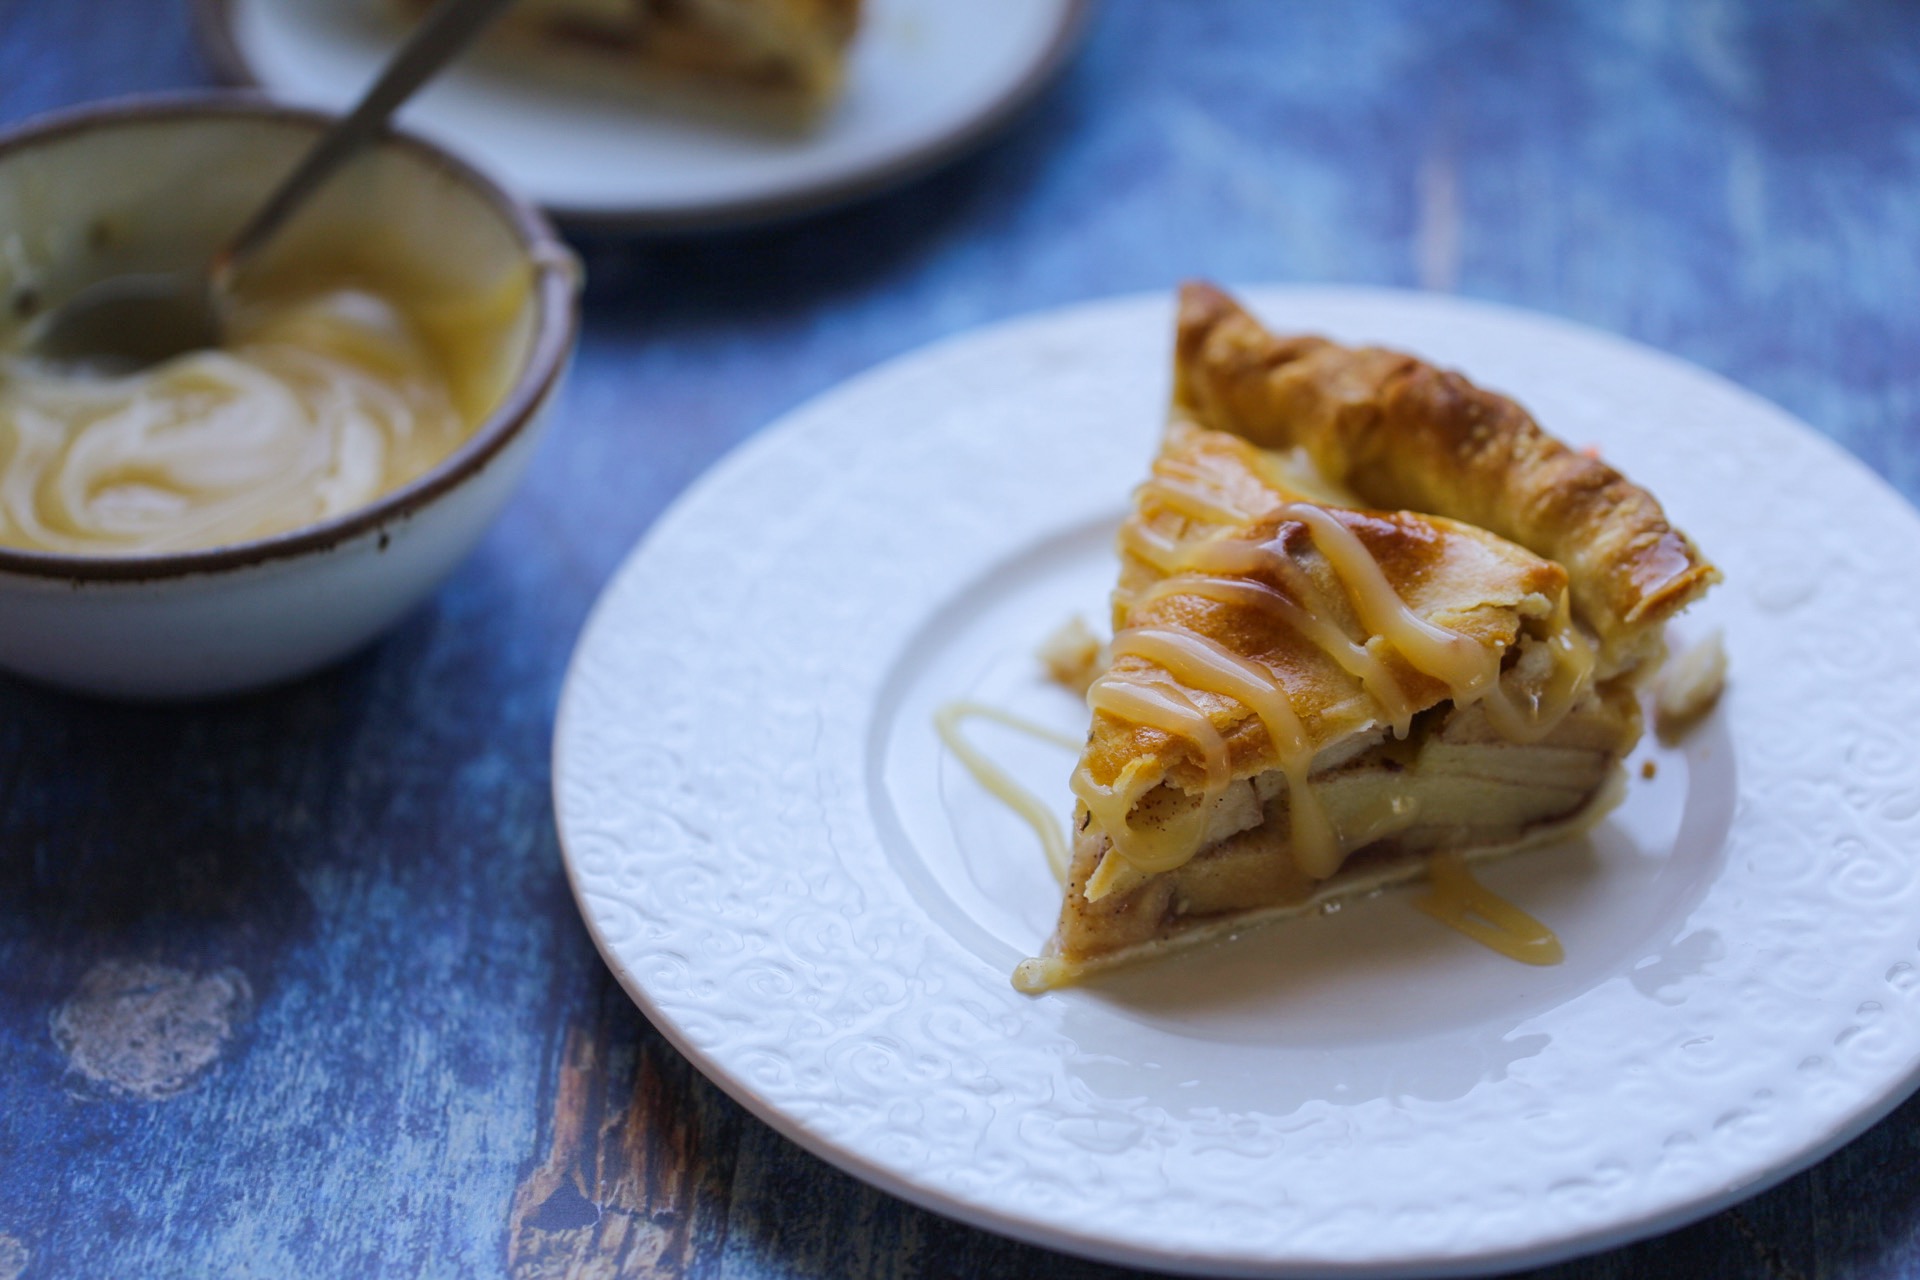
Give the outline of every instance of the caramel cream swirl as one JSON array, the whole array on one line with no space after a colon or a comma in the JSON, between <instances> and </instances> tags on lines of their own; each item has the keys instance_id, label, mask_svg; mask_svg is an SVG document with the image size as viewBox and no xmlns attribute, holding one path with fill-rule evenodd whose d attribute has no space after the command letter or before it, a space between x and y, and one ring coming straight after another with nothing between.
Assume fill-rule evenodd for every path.
<instances>
[{"instance_id":1,"label":"caramel cream swirl","mask_svg":"<svg viewBox=\"0 0 1920 1280\"><path fill-rule=\"evenodd\" d=\"M0 545L73 554L159 553L229 544L274 534L343 514L420 475L459 445L471 429L437 357L399 308L382 296L353 287L240 310L230 348L191 353L135 375L108 377L53 369L20 355L0 355Z\"/></svg>"}]
</instances>

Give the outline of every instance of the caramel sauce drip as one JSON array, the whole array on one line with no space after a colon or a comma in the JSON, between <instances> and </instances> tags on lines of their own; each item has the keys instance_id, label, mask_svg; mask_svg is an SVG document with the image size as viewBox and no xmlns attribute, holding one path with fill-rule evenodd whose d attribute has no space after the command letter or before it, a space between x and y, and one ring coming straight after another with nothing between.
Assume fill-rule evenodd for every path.
<instances>
[{"instance_id":1,"label":"caramel sauce drip","mask_svg":"<svg viewBox=\"0 0 1920 1280\"><path fill-rule=\"evenodd\" d=\"M1158 784L1165 773L1144 757L1129 762L1111 784L1103 785L1095 781L1083 762L1073 773L1070 784L1075 795L1085 804L1094 823L1109 836L1115 850L1125 849L1122 858L1134 867L1171 869L1191 858L1205 832L1205 807L1184 811L1159 827L1138 831L1129 824L1137 800ZM1102 895L1094 892L1092 901Z\"/></svg>"},{"instance_id":2,"label":"caramel sauce drip","mask_svg":"<svg viewBox=\"0 0 1920 1280\"><path fill-rule=\"evenodd\" d=\"M1112 787L1098 787L1083 766L1073 774L1072 787L1129 863L1147 873L1170 870L1190 860L1204 834L1207 816L1232 776L1225 740L1209 718L1174 686L1144 683L1112 671L1089 687L1088 705L1125 721L1158 729L1192 743L1202 756L1206 790L1200 805L1182 811L1157 827L1136 830L1128 819L1139 798L1161 778L1129 767Z\"/></svg>"},{"instance_id":3,"label":"caramel sauce drip","mask_svg":"<svg viewBox=\"0 0 1920 1280\"><path fill-rule=\"evenodd\" d=\"M1376 559L1353 532L1323 508L1303 503L1289 503L1280 510L1283 517L1305 523L1319 552L1331 563L1367 632L1384 637L1415 668L1449 686L1456 702L1470 701L1499 678L1499 655L1470 638L1421 619L1395 592Z\"/></svg>"},{"instance_id":4,"label":"caramel sauce drip","mask_svg":"<svg viewBox=\"0 0 1920 1280\"><path fill-rule=\"evenodd\" d=\"M1313 745L1282 684L1270 670L1194 633L1157 628L1143 628L1124 631L1114 641L1114 655L1133 654L1157 663L1187 687L1234 698L1250 709L1264 726L1288 784L1292 829L1292 848L1297 865L1310 876L1324 879L1339 868L1340 844L1308 781L1314 754ZM1202 811L1209 811L1231 778L1224 770L1216 777L1210 765Z\"/></svg>"},{"instance_id":5,"label":"caramel sauce drip","mask_svg":"<svg viewBox=\"0 0 1920 1280\"><path fill-rule=\"evenodd\" d=\"M1179 572L1181 565L1181 547L1178 542L1134 520L1130 520L1122 524L1118 538L1119 548L1123 553L1133 555L1163 573L1170 574Z\"/></svg>"},{"instance_id":6,"label":"caramel sauce drip","mask_svg":"<svg viewBox=\"0 0 1920 1280\"><path fill-rule=\"evenodd\" d=\"M1430 861L1430 889L1413 903L1417 909L1505 957L1528 964L1547 967L1562 962L1565 950L1550 928L1478 882L1458 854L1440 853Z\"/></svg>"},{"instance_id":7,"label":"caramel sauce drip","mask_svg":"<svg viewBox=\"0 0 1920 1280\"><path fill-rule=\"evenodd\" d=\"M933 715L936 731L947 749L965 766L978 783L1032 827L1043 848L1055 876L1062 885L1066 885L1070 858L1066 838L1050 807L967 740L959 729L962 722L971 718L983 718L1069 750L1078 750L1082 744L989 704L957 700L940 706Z\"/></svg>"},{"instance_id":8,"label":"caramel sauce drip","mask_svg":"<svg viewBox=\"0 0 1920 1280\"><path fill-rule=\"evenodd\" d=\"M1530 696L1530 705L1524 709L1516 706L1511 692L1504 683L1496 682L1487 692L1484 703L1486 713L1496 732L1509 741L1526 744L1540 741L1553 731L1591 684L1597 656L1592 642L1571 622L1569 593L1563 593L1557 603L1549 637L1554 661L1552 674L1544 690Z\"/></svg>"},{"instance_id":9,"label":"caramel sauce drip","mask_svg":"<svg viewBox=\"0 0 1920 1280\"><path fill-rule=\"evenodd\" d=\"M1141 594L1140 602L1175 594L1191 595L1258 609L1302 634L1358 680L1379 705L1398 738L1406 737L1414 710L1400 683L1374 653L1348 636L1330 617L1311 579L1274 542L1255 544L1242 541L1221 541L1192 546L1180 563L1194 572L1174 574ZM1264 571L1284 582L1293 597L1247 576Z\"/></svg>"},{"instance_id":10,"label":"caramel sauce drip","mask_svg":"<svg viewBox=\"0 0 1920 1280\"><path fill-rule=\"evenodd\" d=\"M1189 518L1215 524L1231 524L1246 521L1250 517L1223 497L1217 490L1205 485L1162 476L1149 481L1137 490L1137 497Z\"/></svg>"},{"instance_id":11,"label":"caramel sauce drip","mask_svg":"<svg viewBox=\"0 0 1920 1280\"><path fill-rule=\"evenodd\" d=\"M1483 700L1495 730L1513 742L1534 742L1551 732L1591 683L1594 648L1572 623L1566 593L1557 602L1549 640L1555 667L1548 684L1523 711L1501 684L1501 651L1422 618L1397 594L1375 557L1355 533L1328 511L1309 502L1283 502L1267 513L1302 525L1332 569L1364 629L1393 647L1411 667L1444 683L1457 706ZM1123 524L1119 546L1169 576L1143 593L1136 604L1181 593L1259 609L1296 630L1362 683L1398 737L1409 731L1413 708L1405 691L1369 646L1357 643L1331 621L1312 580L1287 555L1279 536L1263 543L1209 536L1178 541L1137 519ZM1108 672L1088 692L1093 709L1185 739L1201 754L1205 781L1200 804L1149 830L1137 830L1127 821L1135 803L1165 775L1131 766L1110 786L1099 786L1083 767L1075 772L1074 788L1125 860L1143 873L1169 870L1189 860L1204 837L1207 816L1232 779L1224 739L1209 717L1171 686L1143 681L1146 673ZM1184 687L1238 700L1262 722L1288 782L1294 860L1305 873L1322 880L1338 870L1344 851L1308 782L1315 750L1281 680L1271 671L1191 632L1148 626L1117 634L1114 653L1144 657ZM1197 473L1163 466L1140 496L1182 516L1220 525L1248 518ZM1251 577L1267 574L1284 583L1285 593Z\"/></svg>"}]
</instances>

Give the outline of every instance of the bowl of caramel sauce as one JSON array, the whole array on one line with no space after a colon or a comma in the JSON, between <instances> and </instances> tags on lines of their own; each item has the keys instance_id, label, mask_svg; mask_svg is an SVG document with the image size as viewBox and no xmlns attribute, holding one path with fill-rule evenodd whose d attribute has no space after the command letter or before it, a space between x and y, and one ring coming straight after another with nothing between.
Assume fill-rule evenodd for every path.
<instances>
[{"instance_id":1,"label":"bowl of caramel sauce","mask_svg":"<svg viewBox=\"0 0 1920 1280\"><path fill-rule=\"evenodd\" d=\"M468 553L507 500L531 457L576 340L579 280L577 263L541 214L441 148L400 133L349 162L233 281L222 344L141 369L75 367L42 360L32 348L33 324L86 284L118 274L195 268L239 226L327 123L324 116L235 94L110 102L37 119L0 136L0 669L89 693L136 698L191 698L255 688L311 671L360 647L421 600Z\"/></svg>"}]
</instances>

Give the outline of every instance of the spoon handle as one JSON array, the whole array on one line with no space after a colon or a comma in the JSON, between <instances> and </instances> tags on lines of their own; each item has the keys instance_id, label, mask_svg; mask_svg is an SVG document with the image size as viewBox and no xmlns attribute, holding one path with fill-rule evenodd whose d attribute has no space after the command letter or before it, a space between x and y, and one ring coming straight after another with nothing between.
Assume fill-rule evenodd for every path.
<instances>
[{"instance_id":1,"label":"spoon handle","mask_svg":"<svg viewBox=\"0 0 1920 1280\"><path fill-rule=\"evenodd\" d=\"M384 132L394 111L485 28L513 0L440 0L395 53L351 112L331 126L244 227L214 255L212 273L216 282L225 280L236 264L249 256L274 234L291 213L346 159Z\"/></svg>"}]
</instances>

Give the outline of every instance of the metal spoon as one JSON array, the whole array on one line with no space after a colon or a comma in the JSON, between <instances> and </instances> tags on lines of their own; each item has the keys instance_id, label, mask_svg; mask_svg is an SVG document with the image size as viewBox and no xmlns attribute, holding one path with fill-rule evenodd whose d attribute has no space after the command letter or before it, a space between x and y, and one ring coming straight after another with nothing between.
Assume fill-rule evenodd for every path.
<instances>
[{"instance_id":1,"label":"metal spoon","mask_svg":"<svg viewBox=\"0 0 1920 1280\"><path fill-rule=\"evenodd\" d=\"M355 107L324 132L302 160L245 225L197 271L120 275L89 284L35 323L25 336L28 349L42 358L79 367L124 374L188 352L220 345L224 306L233 272L273 236L290 215L347 159L384 132L394 111L473 39L511 0L441 0L401 46Z\"/></svg>"}]
</instances>

